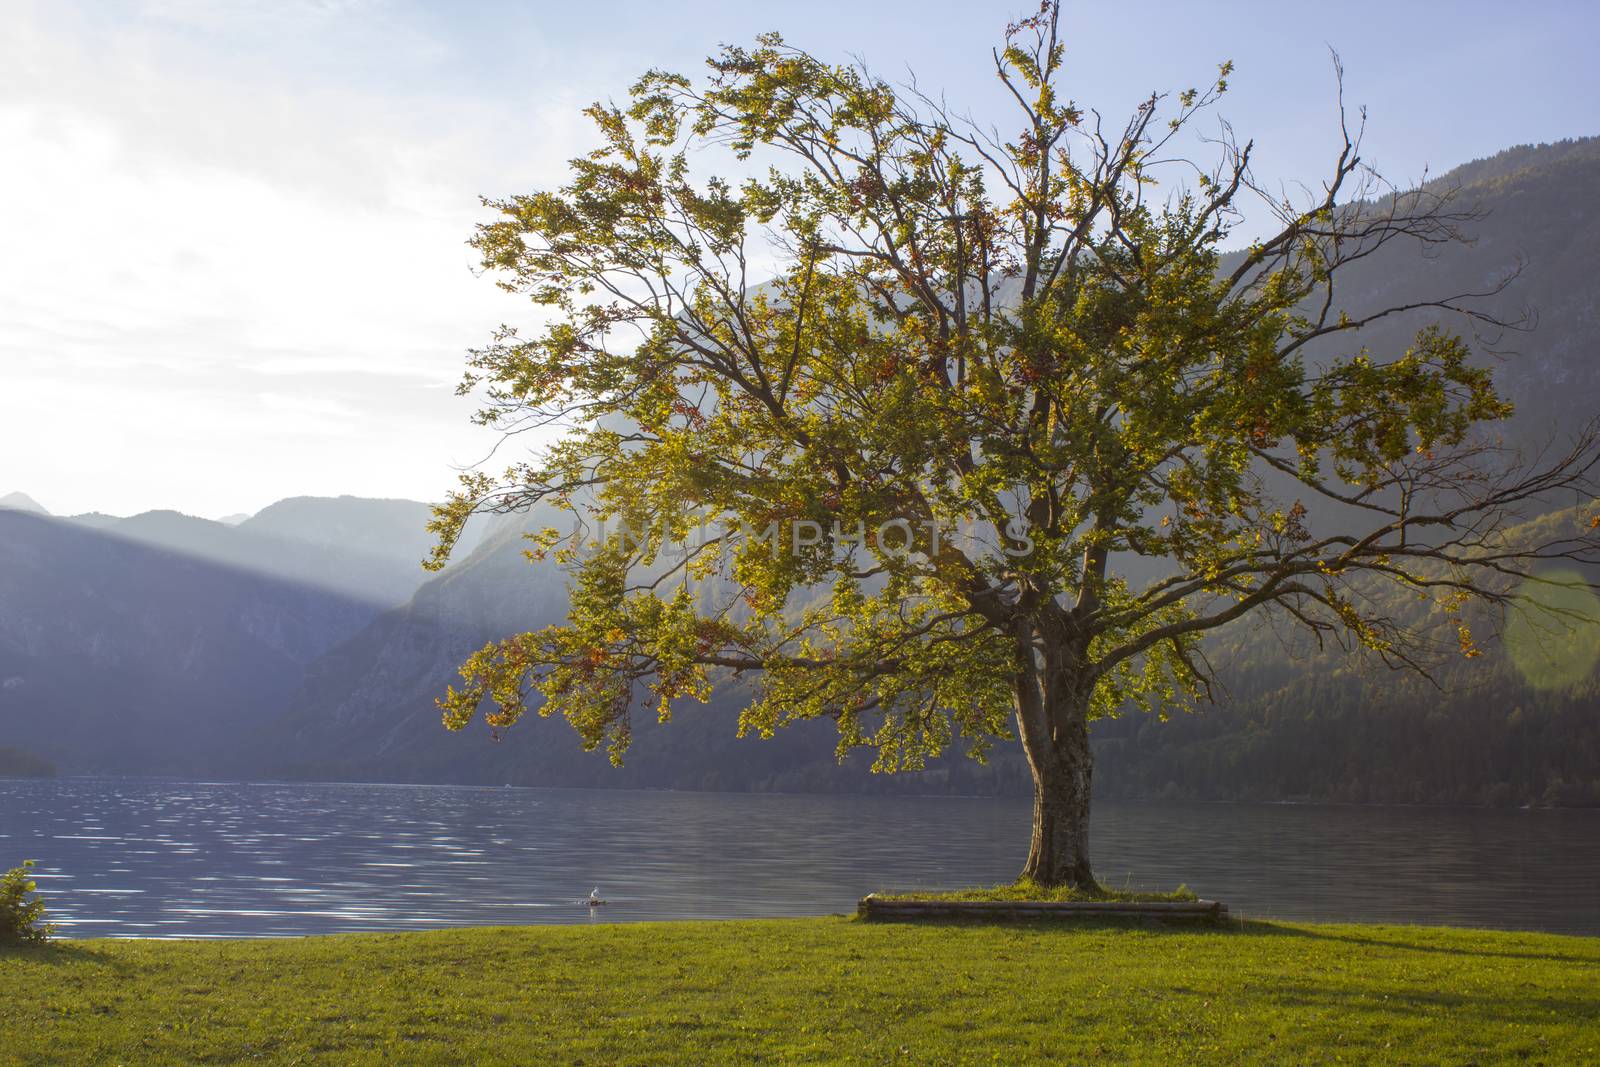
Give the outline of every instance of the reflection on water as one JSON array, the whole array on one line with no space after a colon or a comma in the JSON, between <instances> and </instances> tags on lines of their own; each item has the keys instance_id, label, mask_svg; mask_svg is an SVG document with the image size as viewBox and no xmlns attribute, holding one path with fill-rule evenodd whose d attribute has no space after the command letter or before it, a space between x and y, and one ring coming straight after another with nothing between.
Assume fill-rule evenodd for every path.
<instances>
[{"instance_id":1,"label":"reflection on water","mask_svg":"<svg viewBox=\"0 0 1600 1067\"><path fill-rule=\"evenodd\" d=\"M254 936L498 924L806 915L849 911L867 891L1008 881L1021 865L1028 822L1027 804L1010 799L715 794L340 784L255 784L70 778L0 781L0 869L32 857L53 917L67 936ZM1107 883L1166 889L1182 882L1250 917L1439 923L1600 934L1600 811L1534 812L1303 806L1124 804L1100 803L1094 825L1099 873ZM593 911L579 903L595 885L611 904Z\"/></svg>"}]
</instances>

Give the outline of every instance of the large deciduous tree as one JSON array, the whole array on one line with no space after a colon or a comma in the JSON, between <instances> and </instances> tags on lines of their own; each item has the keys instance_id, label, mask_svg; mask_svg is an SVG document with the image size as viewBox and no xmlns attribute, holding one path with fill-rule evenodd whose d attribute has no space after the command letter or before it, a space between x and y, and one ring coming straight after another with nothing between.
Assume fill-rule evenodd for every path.
<instances>
[{"instance_id":1,"label":"large deciduous tree","mask_svg":"<svg viewBox=\"0 0 1600 1067\"><path fill-rule=\"evenodd\" d=\"M1391 244L1456 242L1473 216L1438 189L1389 187L1359 161L1359 132L1344 122L1322 190L1297 202L1267 194L1252 177L1250 144L1193 132L1226 89L1228 64L1209 88L1149 98L1120 126L1064 97L1056 5L1008 28L994 67L1020 121L1009 136L954 115L941 100L814 57L773 35L715 55L703 80L652 71L633 88L629 104L590 107L601 140L561 189L497 201L474 243L503 286L548 309L547 324L528 336L506 327L473 356L466 387L487 397L481 420L509 431L557 425L561 436L501 477L475 472L436 516L440 564L469 514L554 503L603 522L537 538L576 570L568 623L489 644L463 666L464 683L441 700L447 726L509 727L536 701L621 759L636 706L661 715L740 673L756 680L739 729L766 735L795 719L835 719L841 748L874 746L879 771L915 768L959 739L980 759L995 738L1019 739L1036 786L1026 875L1042 883L1090 886L1091 721L1129 709L1156 711L1210 694L1204 635L1253 611L1358 641L1398 666L1423 666L1414 631L1372 608L1371 583L1396 583L1458 615L1465 600L1506 601L1508 581L1551 557L1593 554L1589 533L1527 545L1501 536L1510 516L1554 502L1593 501L1594 433L1524 465L1479 429L1510 411L1462 337L1429 324L1400 352L1362 348L1361 327L1401 312L1489 323L1470 293L1396 306L1350 306L1337 285L1350 266ZM1276 222L1276 234L1225 253L1247 197ZM1210 166L1180 158L1184 144L1215 153ZM722 157L724 177L696 173Z\"/></svg>"}]
</instances>

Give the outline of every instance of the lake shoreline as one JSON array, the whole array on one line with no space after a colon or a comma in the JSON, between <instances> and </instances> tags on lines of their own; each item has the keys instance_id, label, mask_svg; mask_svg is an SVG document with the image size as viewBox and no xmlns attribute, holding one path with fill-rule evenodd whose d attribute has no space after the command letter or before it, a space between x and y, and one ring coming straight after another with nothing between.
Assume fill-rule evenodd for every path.
<instances>
[{"instance_id":1,"label":"lake shoreline","mask_svg":"<svg viewBox=\"0 0 1600 1067\"><path fill-rule=\"evenodd\" d=\"M406 930L345 931L243 935L184 935L71 934L57 930L47 944L63 947L124 943L180 944L199 945L306 942L332 939L406 937L430 935L575 929L719 926L758 923L798 923L846 920L885 926L955 926L1029 929L1036 926L1050 926L1068 931L1092 929L1176 932L1181 928L1121 915L1100 920L1089 916L1043 922L1029 918L952 916L908 919L890 918L863 919L857 910L842 910L825 915L799 914L786 916L662 919L649 918L612 920L605 923L541 923L422 927ZM1318 922L1247 914L1226 908L1223 920L1202 925L1224 934L1259 927L1395 930L1468 935L1568 938L1600 945L1600 933L1547 932L1527 928L1374 921ZM0 944L0 960L15 947Z\"/></svg>"},{"instance_id":2,"label":"lake shoreline","mask_svg":"<svg viewBox=\"0 0 1600 1067\"><path fill-rule=\"evenodd\" d=\"M36 775L0 775L0 785L8 781L54 780L146 782L191 785L219 785L265 787L347 787L584 792L599 794L626 793L692 796L757 797L824 797L943 801L1016 801L1030 799L1026 792L1007 791L980 793L904 791L893 789L867 791L754 789L748 790L674 788L643 785L593 786L477 783L348 779L277 778L199 778L170 775L131 775L59 772ZM1364 802L1295 797L1263 799L1214 798L1185 799L1157 795L1095 795L1093 803L1182 807L1215 806L1318 808L1369 810L1496 812L1593 812L1600 818L1600 805L1521 804L1517 805L1423 802Z\"/></svg>"}]
</instances>

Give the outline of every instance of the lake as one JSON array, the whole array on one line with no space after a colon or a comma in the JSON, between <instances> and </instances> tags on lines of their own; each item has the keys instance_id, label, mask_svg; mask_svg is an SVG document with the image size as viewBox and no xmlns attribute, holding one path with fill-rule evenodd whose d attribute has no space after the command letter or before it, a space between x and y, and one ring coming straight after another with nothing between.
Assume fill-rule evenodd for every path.
<instances>
[{"instance_id":1,"label":"lake","mask_svg":"<svg viewBox=\"0 0 1600 1067\"><path fill-rule=\"evenodd\" d=\"M1024 859L1029 805L1016 799L729 794L351 784L188 783L162 780L63 778L0 781L0 870L32 857L53 918L65 936L201 937L294 935L478 925L817 915L852 911L857 898L873 890L953 887L1010 880ZM1093 835L1101 880L1116 886L1169 889L1181 882L1249 917L1333 921L1436 923L1600 935L1600 811L1510 811L1286 805L1102 803L1096 809ZM579 903L596 885L610 904L592 910Z\"/></svg>"}]
</instances>

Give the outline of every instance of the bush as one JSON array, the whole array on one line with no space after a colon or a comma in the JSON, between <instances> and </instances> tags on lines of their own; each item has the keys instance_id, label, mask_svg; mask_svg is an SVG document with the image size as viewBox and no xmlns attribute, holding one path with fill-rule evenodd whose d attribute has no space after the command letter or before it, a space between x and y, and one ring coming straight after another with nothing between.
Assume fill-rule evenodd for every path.
<instances>
[{"instance_id":1,"label":"bush","mask_svg":"<svg viewBox=\"0 0 1600 1067\"><path fill-rule=\"evenodd\" d=\"M36 893L36 884L30 876L34 860L25 860L21 866L0 875L0 943L43 942L54 933L54 927L44 922L45 903Z\"/></svg>"}]
</instances>

